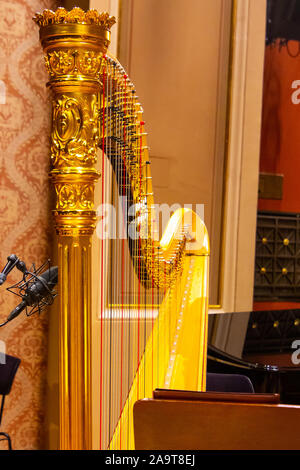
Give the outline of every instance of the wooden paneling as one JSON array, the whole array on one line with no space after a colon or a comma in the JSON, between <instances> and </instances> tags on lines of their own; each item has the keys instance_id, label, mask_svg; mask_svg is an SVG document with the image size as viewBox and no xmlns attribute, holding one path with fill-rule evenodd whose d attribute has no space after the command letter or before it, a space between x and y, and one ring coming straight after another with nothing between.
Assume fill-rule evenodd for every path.
<instances>
[{"instance_id":1,"label":"wooden paneling","mask_svg":"<svg viewBox=\"0 0 300 470\"><path fill-rule=\"evenodd\" d=\"M300 446L300 436L297 430L300 417L300 407L296 406L250 403L203 401L165 400L156 399L138 401L135 405L134 412L136 449L163 450L266 450L298 450Z\"/></svg>"}]
</instances>

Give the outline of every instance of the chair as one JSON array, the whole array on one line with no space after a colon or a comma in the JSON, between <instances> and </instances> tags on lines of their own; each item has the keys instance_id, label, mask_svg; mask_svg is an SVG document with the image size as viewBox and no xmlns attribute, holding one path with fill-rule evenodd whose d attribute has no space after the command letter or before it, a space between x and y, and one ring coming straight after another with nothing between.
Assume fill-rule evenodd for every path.
<instances>
[{"instance_id":1,"label":"chair","mask_svg":"<svg viewBox=\"0 0 300 470\"><path fill-rule=\"evenodd\" d=\"M252 383L249 377L243 375L235 374L208 373L207 373L207 379L206 390L210 392L224 392L247 393L254 393L254 388Z\"/></svg>"},{"instance_id":2,"label":"chair","mask_svg":"<svg viewBox=\"0 0 300 470\"><path fill-rule=\"evenodd\" d=\"M14 380L14 378L20 363L20 359L6 354L1 354L0 359L4 358L4 362L2 359L0 363L0 395L2 395L2 398L0 412L0 427L2 420L4 406L5 396L9 394ZM4 432L0 432L0 437L0 441L7 440L8 442L8 446L9 450L12 450L11 439L9 435Z\"/></svg>"}]
</instances>

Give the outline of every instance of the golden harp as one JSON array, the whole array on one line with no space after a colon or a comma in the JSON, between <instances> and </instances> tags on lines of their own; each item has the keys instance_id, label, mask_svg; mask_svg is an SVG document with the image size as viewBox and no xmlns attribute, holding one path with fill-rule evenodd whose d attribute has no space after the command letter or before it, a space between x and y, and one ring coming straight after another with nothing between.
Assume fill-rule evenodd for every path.
<instances>
[{"instance_id":1,"label":"golden harp","mask_svg":"<svg viewBox=\"0 0 300 470\"><path fill-rule=\"evenodd\" d=\"M133 407L136 400L151 396L155 387L205 391L208 294L208 268L209 240L205 225L195 213L188 209L179 209L171 216L163 235L159 241L148 153L141 108L133 86L119 62L107 53L110 37L110 29L115 20L106 13L99 14L94 10L85 12L77 7L70 11L60 8L54 12L47 10L33 18L40 28L40 37L50 78L48 84L51 91L52 107L51 158L52 169L50 175L56 192L55 225L58 236L59 293L59 365L60 449L134 449ZM112 236L105 237L107 229L103 202L118 206L117 223L108 215L109 227L114 227ZM95 237L96 215L94 207L95 193L97 202L102 204Z\"/></svg>"}]
</instances>

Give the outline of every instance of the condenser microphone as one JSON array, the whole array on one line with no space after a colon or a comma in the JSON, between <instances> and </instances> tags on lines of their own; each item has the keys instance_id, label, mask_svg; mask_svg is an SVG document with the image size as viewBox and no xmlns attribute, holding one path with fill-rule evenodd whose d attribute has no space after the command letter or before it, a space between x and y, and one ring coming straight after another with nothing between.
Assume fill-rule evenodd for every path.
<instances>
[{"instance_id":1,"label":"condenser microphone","mask_svg":"<svg viewBox=\"0 0 300 470\"><path fill-rule=\"evenodd\" d=\"M10 272L16 265L18 261L18 257L16 255L12 254L13 255L8 256L6 265L5 266L0 274L0 285L2 285L6 280L7 276Z\"/></svg>"},{"instance_id":2,"label":"condenser microphone","mask_svg":"<svg viewBox=\"0 0 300 470\"><path fill-rule=\"evenodd\" d=\"M5 266L0 274L0 286L6 281L7 277L7 276L12 270L15 267L24 273L25 273L27 268L26 267L25 263L18 258L15 254L12 254L7 257L7 262Z\"/></svg>"},{"instance_id":3,"label":"condenser microphone","mask_svg":"<svg viewBox=\"0 0 300 470\"><path fill-rule=\"evenodd\" d=\"M22 300L19 305L15 307L7 318L7 323L15 318L28 306L33 307L37 306L41 302L46 298L50 296L50 297L54 298L52 290L58 282L58 268L59 267L55 266L50 268L41 275L39 276L35 276L34 280L25 290L22 296Z\"/></svg>"}]
</instances>

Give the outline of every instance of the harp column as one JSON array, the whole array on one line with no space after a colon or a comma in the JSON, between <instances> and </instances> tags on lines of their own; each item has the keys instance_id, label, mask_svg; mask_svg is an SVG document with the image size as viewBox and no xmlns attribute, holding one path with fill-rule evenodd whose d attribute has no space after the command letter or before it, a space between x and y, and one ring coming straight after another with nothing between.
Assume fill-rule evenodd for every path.
<instances>
[{"instance_id":1,"label":"harp column","mask_svg":"<svg viewBox=\"0 0 300 470\"><path fill-rule=\"evenodd\" d=\"M47 85L51 89L52 108L51 149L51 168L50 176L56 192L56 206L53 212L58 241L59 291L59 393L60 419L60 449L92 449L91 386L91 238L95 228L94 187L99 175L95 168L97 148L101 133L100 126L99 103L101 88L100 75L110 38L109 30L115 20L106 13L100 15L95 11L82 12L78 7L69 12L60 7L56 12L46 10L41 14L36 14L34 20L40 27L40 38L44 51L46 65L50 79Z\"/></svg>"}]
</instances>

